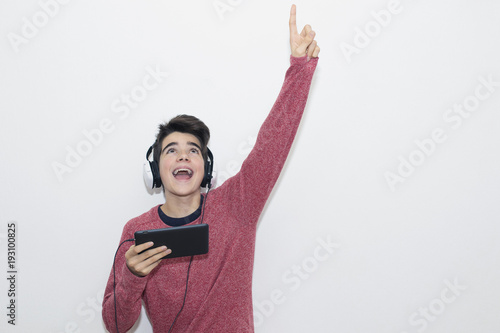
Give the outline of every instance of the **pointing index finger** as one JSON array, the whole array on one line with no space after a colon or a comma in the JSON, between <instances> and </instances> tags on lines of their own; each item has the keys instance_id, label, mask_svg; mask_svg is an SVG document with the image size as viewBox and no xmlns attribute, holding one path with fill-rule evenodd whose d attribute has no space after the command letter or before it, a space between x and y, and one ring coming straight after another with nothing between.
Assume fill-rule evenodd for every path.
<instances>
[{"instance_id":1,"label":"pointing index finger","mask_svg":"<svg viewBox=\"0 0 500 333\"><path fill-rule=\"evenodd\" d=\"M298 33L296 23L296 7L294 3L291 8L290 15L289 24L290 30L290 34L293 35L297 35Z\"/></svg>"}]
</instances>

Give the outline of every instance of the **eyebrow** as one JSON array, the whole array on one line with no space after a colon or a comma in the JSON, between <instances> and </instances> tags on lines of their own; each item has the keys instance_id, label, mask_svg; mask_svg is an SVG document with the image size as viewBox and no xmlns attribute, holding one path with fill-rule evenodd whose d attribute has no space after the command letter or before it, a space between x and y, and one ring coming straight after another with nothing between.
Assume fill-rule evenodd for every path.
<instances>
[{"instance_id":1,"label":"eyebrow","mask_svg":"<svg viewBox=\"0 0 500 333\"><path fill-rule=\"evenodd\" d=\"M165 146L162 151L162 153L168 148L175 145L178 145L178 142L171 142ZM200 146L194 142L188 141L187 143L188 145L197 147L200 151L202 150Z\"/></svg>"}]
</instances>

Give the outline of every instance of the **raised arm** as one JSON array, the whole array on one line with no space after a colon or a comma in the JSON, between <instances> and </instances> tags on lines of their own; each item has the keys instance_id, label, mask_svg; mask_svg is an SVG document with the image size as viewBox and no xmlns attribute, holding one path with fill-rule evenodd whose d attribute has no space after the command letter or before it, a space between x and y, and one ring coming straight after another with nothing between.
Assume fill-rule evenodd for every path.
<instances>
[{"instance_id":1,"label":"raised arm","mask_svg":"<svg viewBox=\"0 0 500 333\"><path fill-rule=\"evenodd\" d=\"M291 9L289 22L290 28L291 64L285 75L285 80L278 97L269 114L260 129L255 146L243 163L240 171L220 187L220 194L226 197L220 199L230 201L235 214L241 222L251 225L256 222L277 180L285 162L292 144L302 116L306 103L312 78L318 61L319 48L314 38L315 34L309 25L305 26L299 35L296 26L296 10L294 4Z\"/></svg>"}]
</instances>

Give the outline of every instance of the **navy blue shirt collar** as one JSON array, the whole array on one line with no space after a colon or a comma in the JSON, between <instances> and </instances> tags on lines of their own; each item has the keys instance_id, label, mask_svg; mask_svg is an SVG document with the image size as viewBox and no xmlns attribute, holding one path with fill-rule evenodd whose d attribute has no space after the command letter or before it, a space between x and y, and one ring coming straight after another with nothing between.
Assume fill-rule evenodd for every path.
<instances>
[{"instance_id":1,"label":"navy blue shirt collar","mask_svg":"<svg viewBox=\"0 0 500 333\"><path fill-rule=\"evenodd\" d=\"M161 206L162 205L158 206L158 213L161 220L166 224L170 226L179 226L187 224L192 222L196 220L201 214L204 197L200 194L201 197L200 202L198 209L191 214L185 217L178 218L174 218L167 215L162 211Z\"/></svg>"}]
</instances>

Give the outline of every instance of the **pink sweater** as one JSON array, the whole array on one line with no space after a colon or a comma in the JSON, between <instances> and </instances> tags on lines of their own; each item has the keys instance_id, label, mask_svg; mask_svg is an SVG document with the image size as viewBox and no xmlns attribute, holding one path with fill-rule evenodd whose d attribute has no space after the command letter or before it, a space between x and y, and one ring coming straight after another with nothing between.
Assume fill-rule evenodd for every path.
<instances>
[{"instance_id":1,"label":"pink sweater","mask_svg":"<svg viewBox=\"0 0 500 333\"><path fill-rule=\"evenodd\" d=\"M290 57L291 65L287 71L282 89L270 113L261 127L255 146L244 162L239 173L211 192L206 202L204 222L209 224L209 254L194 257L191 268L186 303L171 332L253 332L252 279L256 230L258 219L287 158L305 107L311 82L318 58L308 60L305 56L300 58ZM116 296L119 331L123 333L130 329L139 317L142 299L155 332L167 332L182 304L186 285L186 276L190 258L179 258L165 259L146 277L141 278L132 274L126 266L124 253L133 244L129 242L122 246L116 257ZM121 240L134 238L134 231L169 227L159 218L157 205L149 211L129 221L124 227ZM111 270L104 297L102 315L107 329L111 332L116 332L114 313L113 274ZM198 224L199 218L188 224Z\"/></svg>"}]
</instances>

